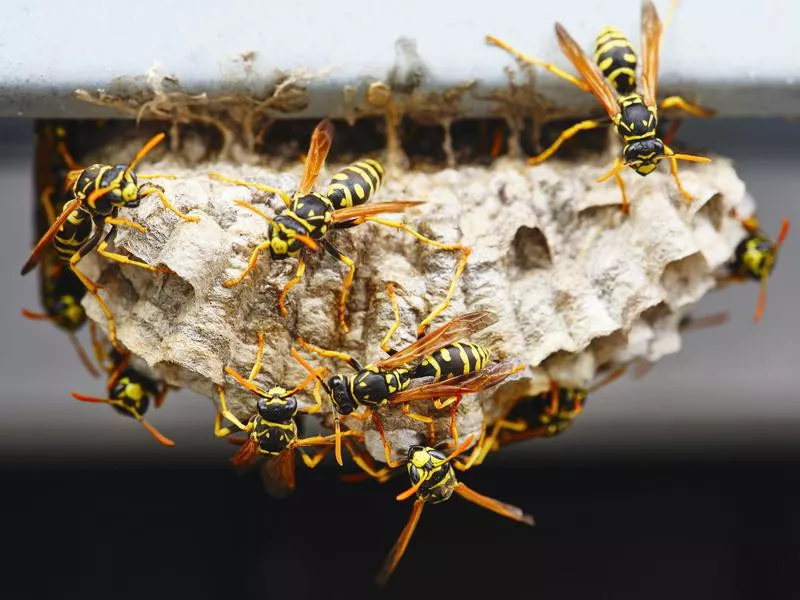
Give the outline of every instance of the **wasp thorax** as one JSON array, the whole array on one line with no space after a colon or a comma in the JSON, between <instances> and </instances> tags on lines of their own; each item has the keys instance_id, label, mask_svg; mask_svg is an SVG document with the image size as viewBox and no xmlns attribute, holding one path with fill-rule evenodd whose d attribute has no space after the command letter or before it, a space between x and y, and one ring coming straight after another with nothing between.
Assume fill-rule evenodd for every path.
<instances>
[{"instance_id":1,"label":"wasp thorax","mask_svg":"<svg viewBox=\"0 0 800 600\"><path fill-rule=\"evenodd\" d=\"M329 379L328 384L331 391L331 399L338 413L345 415L352 413L355 409L356 405L350 393L347 380L343 375L334 375Z\"/></svg>"},{"instance_id":2,"label":"wasp thorax","mask_svg":"<svg viewBox=\"0 0 800 600\"><path fill-rule=\"evenodd\" d=\"M297 402L292 396L284 397L286 390L282 388L274 388L269 391L273 398L260 398L257 403L257 411L261 418L267 421L274 422L287 422L295 417L298 409Z\"/></svg>"}]
</instances>

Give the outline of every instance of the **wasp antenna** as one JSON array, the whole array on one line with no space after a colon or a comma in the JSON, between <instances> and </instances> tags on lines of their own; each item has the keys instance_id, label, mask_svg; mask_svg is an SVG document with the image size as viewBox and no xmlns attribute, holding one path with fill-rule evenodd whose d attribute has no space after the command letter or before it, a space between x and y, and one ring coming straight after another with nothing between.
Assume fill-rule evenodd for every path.
<instances>
[{"instance_id":1,"label":"wasp antenna","mask_svg":"<svg viewBox=\"0 0 800 600\"><path fill-rule=\"evenodd\" d=\"M165 134L162 132L152 137L139 151L128 165L124 172L123 177L126 177L145 156L165 138Z\"/></svg>"},{"instance_id":2,"label":"wasp antenna","mask_svg":"<svg viewBox=\"0 0 800 600\"><path fill-rule=\"evenodd\" d=\"M160 433L157 429L144 419L141 415L137 415L137 419L150 434L159 442L165 446L170 447L175 446L174 442Z\"/></svg>"},{"instance_id":3,"label":"wasp antenna","mask_svg":"<svg viewBox=\"0 0 800 600\"><path fill-rule=\"evenodd\" d=\"M419 489L425 481L424 479L420 478L418 482L414 484L409 488L405 491L401 493L396 496L396 500L403 501L407 499L416 494Z\"/></svg>"}]
</instances>

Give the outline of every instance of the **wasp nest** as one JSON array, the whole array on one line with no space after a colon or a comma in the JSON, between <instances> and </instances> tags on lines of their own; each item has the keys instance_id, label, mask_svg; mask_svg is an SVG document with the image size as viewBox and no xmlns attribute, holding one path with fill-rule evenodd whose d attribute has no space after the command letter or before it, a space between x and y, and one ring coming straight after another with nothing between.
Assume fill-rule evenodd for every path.
<instances>
[{"instance_id":1,"label":"wasp nest","mask_svg":"<svg viewBox=\"0 0 800 600\"><path fill-rule=\"evenodd\" d=\"M729 260L744 231L727 213L750 214L754 208L729 160L715 156L711 165L682 165L683 184L697 199L687 205L667 173L656 172L645 178L623 173L632 205L627 217L620 209L620 194L614 183L595 184L612 160L610 153L583 163L552 161L533 167L501 158L488 167L464 166L429 172L391 170L373 201L412 199L425 202L397 217L437 241L468 244L473 250L451 303L433 326L466 311L489 310L498 316L497 322L471 339L492 347L493 360L517 359L528 367L494 390L462 400L457 412L459 435L479 434L483 420L490 424L506 402L546 389L550 377L566 385L585 385L603 368L640 359L653 361L680 348L679 320L717 283L713 272ZM271 216L284 207L274 195L209 179L210 170L292 192L303 170L296 156L261 166L222 163L192 164L167 156L137 169L142 173L169 173L176 179L153 179L179 209L200 217L199 223L185 222L164 209L156 196L147 197L138 208L122 210L121 216L146 225L148 233L119 229L113 242L116 247L148 263L167 266L174 273L158 274L89 256L81 265L105 287L101 292L116 318L119 340L172 385L188 388L216 401L216 384L225 384L231 410L244 421L254 413L254 398L223 373L227 365L247 374L254 361L259 331L265 334L264 368L257 381L265 387L297 385L307 374L289 354L298 335L319 346L349 353L365 364L381 357L380 342L394 320L384 284L396 283L402 325L391 343L396 348L413 341L416 326L444 296L459 258L458 254L424 245L409 235L371 222L331 234L333 242L358 265L346 310L350 331L344 334L337 325L337 305L346 266L324 253L308 253L306 276L288 295L286 317L278 311L278 295L297 267L296 259L273 261L264 253L254 271L239 285L225 288L222 282L242 272L254 247L266 238L267 222L233 203L238 199L250 201ZM392 408L379 411L397 459L407 446L424 440L427 427ZM436 415L437 439L449 438L450 413L419 405L415 411ZM128 161L136 144L98 149L102 162ZM383 448L371 422L364 423L367 449L376 460L383 461ZM83 302L91 318L105 327L105 318L89 295ZM306 354L311 363L348 373L349 367ZM319 185L341 165L329 162ZM320 414L330 424L330 406L326 399ZM312 401L308 391L299 396L301 409Z\"/></svg>"}]
</instances>

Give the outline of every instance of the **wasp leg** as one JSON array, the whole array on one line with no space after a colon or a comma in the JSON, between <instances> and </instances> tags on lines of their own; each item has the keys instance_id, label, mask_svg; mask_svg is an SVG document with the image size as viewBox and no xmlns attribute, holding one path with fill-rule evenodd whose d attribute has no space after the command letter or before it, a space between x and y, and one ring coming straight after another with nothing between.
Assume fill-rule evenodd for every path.
<instances>
[{"instance_id":1,"label":"wasp leg","mask_svg":"<svg viewBox=\"0 0 800 600\"><path fill-rule=\"evenodd\" d=\"M345 353L336 351L328 350L322 348L309 343L301 338L297 338L297 343L307 351L326 358L335 358L344 362L351 366L354 370L358 371L362 370L362 366L356 359ZM347 415L351 417L356 415Z\"/></svg>"},{"instance_id":2,"label":"wasp leg","mask_svg":"<svg viewBox=\"0 0 800 600\"><path fill-rule=\"evenodd\" d=\"M222 285L227 288L232 287L239 284L255 266L260 253L264 250L269 248L272 243L268 240L258 245L253 251L249 259L247 267L237 276L231 279L225 280Z\"/></svg>"},{"instance_id":3,"label":"wasp leg","mask_svg":"<svg viewBox=\"0 0 800 600\"><path fill-rule=\"evenodd\" d=\"M445 251L456 251L461 252L461 258L458 264L445 297L442 301L418 326L417 337L422 337L428 326L437 316L447 308L451 300L471 252L471 248L460 244L447 244L435 241L421 234L417 231L406 224L399 221L394 221L372 216L363 217L362 221L372 222L396 229L404 231L410 234L420 241Z\"/></svg>"},{"instance_id":4,"label":"wasp leg","mask_svg":"<svg viewBox=\"0 0 800 600\"><path fill-rule=\"evenodd\" d=\"M91 376L95 378L99 377L100 373L96 370L89 357L85 349L77 336L74 332L69 332L68 337L79 359Z\"/></svg>"},{"instance_id":5,"label":"wasp leg","mask_svg":"<svg viewBox=\"0 0 800 600\"><path fill-rule=\"evenodd\" d=\"M365 452L358 450L346 439L343 443L348 450L354 463L363 470L366 475L371 477L382 483L388 480L392 472L391 468L385 467L380 469L376 469L370 456ZM342 476L343 480L355 481L359 476Z\"/></svg>"},{"instance_id":6,"label":"wasp leg","mask_svg":"<svg viewBox=\"0 0 800 600\"><path fill-rule=\"evenodd\" d=\"M677 134L679 130L683 123L683 119L677 118L679 119L673 119L671 120L669 129L661 139L664 145L669 146Z\"/></svg>"},{"instance_id":7,"label":"wasp leg","mask_svg":"<svg viewBox=\"0 0 800 600\"><path fill-rule=\"evenodd\" d=\"M141 233L147 233L147 228L142 225L129 220L122 218L109 216L105 218L105 222L112 225L117 226L129 227L138 231Z\"/></svg>"},{"instance_id":8,"label":"wasp leg","mask_svg":"<svg viewBox=\"0 0 800 600\"><path fill-rule=\"evenodd\" d=\"M110 260L124 264L134 266L154 272L165 273L171 273L172 271L164 267L154 266L140 261L134 260L124 255L112 252L107 249L108 244L104 241L98 246L97 251L98 254Z\"/></svg>"},{"instance_id":9,"label":"wasp leg","mask_svg":"<svg viewBox=\"0 0 800 600\"><path fill-rule=\"evenodd\" d=\"M282 199L287 208L291 208L292 200L290 196L280 189L265 185L232 178L226 176L216 172L209 173L209 177L218 181L242 186L277 195Z\"/></svg>"},{"instance_id":10,"label":"wasp leg","mask_svg":"<svg viewBox=\"0 0 800 600\"><path fill-rule=\"evenodd\" d=\"M453 446L458 446L458 442L459 438L456 420L457 416L457 410L462 398L459 396L453 396L443 401L437 400L434 401L434 407L439 410L442 410L450 406L450 433L453 440Z\"/></svg>"},{"instance_id":11,"label":"wasp leg","mask_svg":"<svg viewBox=\"0 0 800 600\"><path fill-rule=\"evenodd\" d=\"M330 255L344 263L348 267L348 271L343 283L338 309L338 318L340 329L347 334L349 330L345 320L346 303L350 287L353 281L355 272L355 263L348 257L336 248L327 240L322 240L322 246Z\"/></svg>"},{"instance_id":12,"label":"wasp leg","mask_svg":"<svg viewBox=\"0 0 800 600\"><path fill-rule=\"evenodd\" d=\"M621 209L624 214L629 214L629 203L623 178L619 171L615 171L613 175L615 181L621 193L622 201ZM618 156L614 162L614 170L622 163L622 158Z\"/></svg>"},{"instance_id":13,"label":"wasp leg","mask_svg":"<svg viewBox=\"0 0 800 600\"><path fill-rule=\"evenodd\" d=\"M683 195L686 202L690 203L695 199L683 186L679 177L677 160L671 156L675 153L667 146L665 146L665 153L670 162L670 172L681 194Z\"/></svg>"},{"instance_id":14,"label":"wasp leg","mask_svg":"<svg viewBox=\"0 0 800 600\"><path fill-rule=\"evenodd\" d=\"M88 291L95 299L106 317L108 324L108 333L109 339L113 346L119 351L124 352L124 348L120 344L116 336L116 326L114 318L109 308L98 292L99 286L81 271L77 266L78 262L87 254L97 246L103 234L103 228L98 226L91 239L71 257L68 264L71 269Z\"/></svg>"},{"instance_id":15,"label":"wasp leg","mask_svg":"<svg viewBox=\"0 0 800 600\"><path fill-rule=\"evenodd\" d=\"M379 433L383 444L385 461L390 470L396 468L402 465L402 461L393 461L391 457L392 449L386 436L385 431L376 413L368 408L364 413L363 418L371 417L372 421Z\"/></svg>"},{"instance_id":16,"label":"wasp leg","mask_svg":"<svg viewBox=\"0 0 800 600\"><path fill-rule=\"evenodd\" d=\"M491 35L487 35L485 39L487 43L491 44L504 50L512 55L521 62L527 63L539 66L571 83L580 89L586 92L591 91L588 85L583 81L552 64L529 56L517 50L505 42Z\"/></svg>"},{"instance_id":17,"label":"wasp leg","mask_svg":"<svg viewBox=\"0 0 800 600\"><path fill-rule=\"evenodd\" d=\"M221 409L217 411L215 416L214 431L216 437L223 437L237 432L228 427L222 427L223 418L231 422L241 431L249 434L253 427L251 422L247 426L243 425L239 419L228 409L226 401L223 386L217 385L218 395Z\"/></svg>"},{"instance_id":18,"label":"wasp leg","mask_svg":"<svg viewBox=\"0 0 800 600\"><path fill-rule=\"evenodd\" d=\"M258 336L258 343L256 357L248 379L251 383L260 372L262 367L262 362L264 350L264 333L261 331L259 331Z\"/></svg>"},{"instance_id":19,"label":"wasp leg","mask_svg":"<svg viewBox=\"0 0 800 600\"><path fill-rule=\"evenodd\" d=\"M559 149L562 144L580 132L594 129L608 125L608 123L602 120L587 120L576 124L564 130L552 145L542 152L527 159L528 164L533 165L540 164L546 160Z\"/></svg>"},{"instance_id":20,"label":"wasp leg","mask_svg":"<svg viewBox=\"0 0 800 600\"><path fill-rule=\"evenodd\" d=\"M434 419L431 417L417 413L412 411L409 403L402 403L402 414L407 417L420 422L427 424L429 432L428 434L429 444L433 444L435 439Z\"/></svg>"},{"instance_id":21,"label":"wasp leg","mask_svg":"<svg viewBox=\"0 0 800 600\"><path fill-rule=\"evenodd\" d=\"M305 263L301 255L298 259L298 266L294 277L285 284L280 293L278 303L281 314L285 316L289 313L285 304L286 297L291 289L301 281L305 272Z\"/></svg>"},{"instance_id":22,"label":"wasp leg","mask_svg":"<svg viewBox=\"0 0 800 600\"><path fill-rule=\"evenodd\" d=\"M139 193L141 198L154 194L158 195L164 207L172 212L181 219L191 222L198 222L200 219L196 216L190 216L176 209L167 198L161 189L152 185L144 184L139 187Z\"/></svg>"},{"instance_id":23,"label":"wasp leg","mask_svg":"<svg viewBox=\"0 0 800 600\"><path fill-rule=\"evenodd\" d=\"M48 221L50 224L54 223L57 217L52 204L52 195L54 194L55 190L54 186L50 185L45 187L42 191L39 197L40 203Z\"/></svg>"},{"instance_id":24,"label":"wasp leg","mask_svg":"<svg viewBox=\"0 0 800 600\"><path fill-rule=\"evenodd\" d=\"M477 463L482 454L483 448L486 441L486 426L484 421L482 425L480 437L473 448L468 459L462 464L458 461L453 461L452 463L455 468L461 471L468 471L473 465Z\"/></svg>"},{"instance_id":25,"label":"wasp leg","mask_svg":"<svg viewBox=\"0 0 800 600\"><path fill-rule=\"evenodd\" d=\"M423 500L416 499L413 505L411 514L407 523L383 564L375 579L376 585L382 585L386 583L404 554L421 516L425 504Z\"/></svg>"},{"instance_id":26,"label":"wasp leg","mask_svg":"<svg viewBox=\"0 0 800 600\"><path fill-rule=\"evenodd\" d=\"M300 454L301 458L306 466L310 469L315 468L324 458L330 452L331 446L325 446L320 450L312 456L308 456L302 449L298 449L298 453Z\"/></svg>"},{"instance_id":27,"label":"wasp leg","mask_svg":"<svg viewBox=\"0 0 800 600\"><path fill-rule=\"evenodd\" d=\"M714 115L715 111L689 102L679 96L671 96L664 99L658 107L663 110L673 109L677 109L696 117L710 117Z\"/></svg>"},{"instance_id":28,"label":"wasp leg","mask_svg":"<svg viewBox=\"0 0 800 600\"><path fill-rule=\"evenodd\" d=\"M397 352L388 345L391 338L400 326L400 318L395 289L395 285L389 281L386 285L386 290L389 297L394 317L394 320L392 325L383 339L380 346L383 351L389 355L395 354Z\"/></svg>"},{"instance_id":29,"label":"wasp leg","mask_svg":"<svg viewBox=\"0 0 800 600\"><path fill-rule=\"evenodd\" d=\"M168 179L173 180L177 179L177 176L169 174L159 173L153 173L151 174L137 174L137 179L141 180L158 179Z\"/></svg>"}]
</instances>

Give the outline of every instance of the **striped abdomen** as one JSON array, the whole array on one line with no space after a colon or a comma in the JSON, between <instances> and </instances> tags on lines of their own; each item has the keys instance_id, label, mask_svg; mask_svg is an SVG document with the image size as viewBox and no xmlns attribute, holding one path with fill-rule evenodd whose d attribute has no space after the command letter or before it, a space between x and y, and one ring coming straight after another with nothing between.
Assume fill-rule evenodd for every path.
<instances>
[{"instance_id":1,"label":"striped abdomen","mask_svg":"<svg viewBox=\"0 0 800 600\"><path fill-rule=\"evenodd\" d=\"M412 374L412 378L433 377L436 381L471 373L478 371L486 367L490 354L490 350L480 345L468 342L459 342L444 347L425 357Z\"/></svg>"},{"instance_id":2,"label":"striped abdomen","mask_svg":"<svg viewBox=\"0 0 800 600\"><path fill-rule=\"evenodd\" d=\"M91 237L93 224L91 216L82 209L77 209L72 212L56 234L53 240L53 245L60 258L65 261L69 261L72 257Z\"/></svg>"},{"instance_id":3,"label":"striped abdomen","mask_svg":"<svg viewBox=\"0 0 800 600\"><path fill-rule=\"evenodd\" d=\"M637 58L634 48L626 37L617 29L609 26L603 29L596 39L594 59L596 63L602 72L619 94L624 95L630 94L636 90L636 72Z\"/></svg>"},{"instance_id":4,"label":"striped abdomen","mask_svg":"<svg viewBox=\"0 0 800 600\"><path fill-rule=\"evenodd\" d=\"M383 166L374 159L365 159L349 165L333 176L326 190L325 194L336 210L363 204L375 193L379 190L385 173Z\"/></svg>"}]
</instances>

